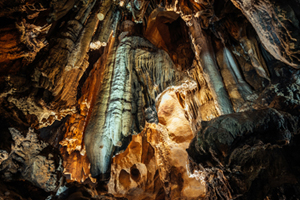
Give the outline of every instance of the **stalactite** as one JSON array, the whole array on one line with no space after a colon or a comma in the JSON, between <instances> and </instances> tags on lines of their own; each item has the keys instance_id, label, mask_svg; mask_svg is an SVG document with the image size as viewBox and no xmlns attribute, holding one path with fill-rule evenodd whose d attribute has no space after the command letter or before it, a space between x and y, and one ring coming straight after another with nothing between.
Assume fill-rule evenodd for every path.
<instances>
[{"instance_id":1,"label":"stalactite","mask_svg":"<svg viewBox=\"0 0 300 200\"><path fill-rule=\"evenodd\" d=\"M45 58L41 61L38 59L32 64L36 66L32 75L32 80L35 84L35 86L50 91L54 97L54 101L49 107L53 106L53 107L64 104L68 107L74 106L76 100L77 92L76 88L81 77L88 66L88 61L87 53L91 37L97 24L95 15L98 9L96 1L91 1L90 4L84 4L77 10L72 11L75 19L73 19L66 21L60 31L56 34L57 38L49 43L46 48L43 49L38 56L40 58Z\"/></svg>"},{"instance_id":2,"label":"stalactite","mask_svg":"<svg viewBox=\"0 0 300 200\"><path fill-rule=\"evenodd\" d=\"M188 71L189 76L195 80L197 84L197 91L193 94L193 98L197 98L197 101L199 101L200 107L198 111L200 112L201 120L207 121L216 117L220 115L219 114L216 108L211 92L203 75L203 73L202 69L198 64L198 63L195 58L193 62L192 68Z\"/></svg>"},{"instance_id":3,"label":"stalactite","mask_svg":"<svg viewBox=\"0 0 300 200\"><path fill-rule=\"evenodd\" d=\"M247 101L252 93L252 91L248 84L244 81L242 76L240 72L234 57L228 48L223 46L225 45L220 41L215 40L216 46L216 59L220 68L224 83L229 95L233 105L234 110L237 112Z\"/></svg>"},{"instance_id":4,"label":"stalactite","mask_svg":"<svg viewBox=\"0 0 300 200\"><path fill-rule=\"evenodd\" d=\"M80 109L80 113L75 113L67 120L66 125L66 132L62 141L60 141L60 145L62 146L60 150L63 156L64 160L63 165L65 169L64 172L68 176L70 180L76 180L82 183L90 179L93 183L97 181L91 177L90 170L90 163L87 157L86 152L86 148L83 141L85 129L86 129L87 123L91 117L91 113L93 109L97 96L102 86L104 78L104 73L108 64L105 63L110 62L112 51L116 49L113 48L114 42L114 38L111 33L108 41L108 45L104 48L103 53L94 65L94 66L88 78L81 89L81 97L78 101L78 106ZM75 159L78 162L74 162Z\"/></svg>"},{"instance_id":5,"label":"stalactite","mask_svg":"<svg viewBox=\"0 0 300 200\"><path fill-rule=\"evenodd\" d=\"M231 63L228 59L226 49L221 43L221 42L216 41L217 50L216 55L216 59L220 68L220 69L223 79L226 89L227 90L234 109L236 111L238 111L241 106L245 103L245 100L240 93L238 89L237 77L236 77L234 73L235 73L231 67Z\"/></svg>"},{"instance_id":6,"label":"stalactite","mask_svg":"<svg viewBox=\"0 0 300 200\"><path fill-rule=\"evenodd\" d=\"M102 136L104 124L105 120L96 120L99 119L105 119L105 114L107 107L111 85L114 62L115 56L116 46L114 36L111 42L112 49L105 64L104 73L103 77L104 77L101 87L98 94L96 94L96 98L88 124L85 131L84 140L86 150L89 160L91 164L91 168L90 168L92 176L95 177L101 174L103 174L107 171L98 171L97 164L107 169L110 162L110 158L112 151L112 145L111 140L107 139L103 142L103 138L108 136ZM105 180L108 178L103 175L102 179ZM107 157L107 150L109 155Z\"/></svg>"},{"instance_id":7,"label":"stalactite","mask_svg":"<svg viewBox=\"0 0 300 200\"><path fill-rule=\"evenodd\" d=\"M82 24L86 23L84 28L78 38L78 41L70 56L67 64L66 67L67 71L75 68L79 68L82 64L84 60L85 56L89 49L89 47L94 31L97 26L97 20L98 22L96 15L98 9L93 9L95 10L91 13L92 8L95 6L96 1L94 1L91 5L85 12L86 12L86 16L82 19L80 19ZM85 18L88 17L88 20Z\"/></svg>"},{"instance_id":8,"label":"stalactite","mask_svg":"<svg viewBox=\"0 0 300 200\"><path fill-rule=\"evenodd\" d=\"M267 85L269 81L266 79L260 76L252 65L249 57L244 51L240 45L236 46L234 46L230 48L228 48L232 53L236 59L237 63L239 66L242 72L242 74L247 84L248 84L252 87L255 92L258 92L264 89Z\"/></svg>"},{"instance_id":9,"label":"stalactite","mask_svg":"<svg viewBox=\"0 0 300 200\"><path fill-rule=\"evenodd\" d=\"M99 23L95 34L94 35L90 44L90 48L94 50L97 49L98 49L102 46L106 46L107 43L109 38L110 33L113 32L115 38L116 36L117 30L119 23L121 19L121 14L120 12L115 5L111 5L105 18L102 22Z\"/></svg>"},{"instance_id":10,"label":"stalactite","mask_svg":"<svg viewBox=\"0 0 300 200\"><path fill-rule=\"evenodd\" d=\"M0 5L0 175L0 199L107 199L241 199L297 199L300 192L299 175L299 118L300 108L299 33L300 4L295 1L245 0L42 0L1 0Z\"/></svg>"},{"instance_id":11,"label":"stalactite","mask_svg":"<svg viewBox=\"0 0 300 200\"><path fill-rule=\"evenodd\" d=\"M179 83L186 77L178 72L166 52L158 49L149 42L140 37L127 36L123 39L117 48L114 64L112 64L113 70L107 77L111 77L104 83L106 88L106 94L100 91L98 99L88 126L86 130L85 141L87 152L91 162L91 172L94 177L107 173L109 168L110 160L115 147L122 147L122 138L126 137L134 132L139 132L143 123L141 119L137 121L135 115L143 111L147 107L152 106L156 96L169 86ZM142 104L137 102L137 99L133 99L133 96L138 96L136 88L137 85L142 88L143 96L145 100ZM133 73L136 77L135 81ZM101 119L101 122L96 120Z\"/></svg>"},{"instance_id":12,"label":"stalactite","mask_svg":"<svg viewBox=\"0 0 300 200\"><path fill-rule=\"evenodd\" d=\"M237 82L241 93L243 94L243 98L247 98L247 96L252 94L252 90L249 85L245 82L240 71L236 60L231 51L226 46L224 49L224 52L227 58L233 73L234 73Z\"/></svg>"},{"instance_id":13,"label":"stalactite","mask_svg":"<svg viewBox=\"0 0 300 200\"><path fill-rule=\"evenodd\" d=\"M137 23L143 23L143 19L146 11L150 2L151 1L143 0L132 0L128 2L127 8L131 11L134 21Z\"/></svg>"},{"instance_id":14,"label":"stalactite","mask_svg":"<svg viewBox=\"0 0 300 200\"><path fill-rule=\"evenodd\" d=\"M98 15L97 13L97 18L101 21L103 21L105 18L108 12L110 11L113 1L109 0L104 0L101 2L101 6Z\"/></svg>"},{"instance_id":15,"label":"stalactite","mask_svg":"<svg viewBox=\"0 0 300 200\"><path fill-rule=\"evenodd\" d=\"M266 65L265 64L263 60L259 59L258 54L259 56L259 52L257 52L258 48L255 47L252 41L247 38L242 38L240 40L242 47L247 54L249 55L251 62L252 65L256 71L261 77L266 79L270 81L269 76Z\"/></svg>"},{"instance_id":16,"label":"stalactite","mask_svg":"<svg viewBox=\"0 0 300 200\"><path fill-rule=\"evenodd\" d=\"M197 20L193 18L192 21L192 25L190 28L192 41L195 49L195 53L198 60L203 70L205 77L210 88L214 99L216 103L219 114L228 114L233 112L233 108L223 83L221 75L218 71L218 67L214 59L214 54L209 37L203 32L201 27L197 22Z\"/></svg>"}]
</instances>

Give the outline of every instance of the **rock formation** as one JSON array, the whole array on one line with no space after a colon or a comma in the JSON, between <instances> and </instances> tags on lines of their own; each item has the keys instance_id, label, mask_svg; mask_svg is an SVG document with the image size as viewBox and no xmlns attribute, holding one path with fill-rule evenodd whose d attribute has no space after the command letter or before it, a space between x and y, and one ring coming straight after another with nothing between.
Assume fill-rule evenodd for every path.
<instances>
[{"instance_id":1,"label":"rock formation","mask_svg":"<svg viewBox=\"0 0 300 200\"><path fill-rule=\"evenodd\" d=\"M203 199L296 199L300 198L299 173L299 117L300 109L299 34L300 2L296 0L283 2L278 0L176 0L61 0L42 1L2 0L0 7L0 199Z\"/></svg>"},{"instance_id":2,"label":"rock formation","mask_svg":"<svg viewBox=\"0 0 300 200\"><path fill-rule=\"evenodd\" d=\"M20 132L13 128L9 129L15 144L9 153L4 150L1 151L1 160L0 167L2 178L2 180L9 181L15 180L22 179L29 181L40 188L45 190L47 192L51 191L55 191L58 187L60 183L60 177L62 173L62 160L57 150L48 149L52 147L42 141L38 140L37 135L33 130L29 130L25 138Z\"/></svg>"},{"instance_id":3,"label":"rock formation","mask_svg":"<svg viewBox=\"0 0 300 200\"><path fill-rule=\"evenodd\" d=\"M135 36L127 36L121 40L116 52L114 64L110 66L109 72L104 75L108 78L102 85L103 90L100 90L92 112L90 120L85 133L85 145L87 150L87 154L91 163L91 171L93 178L106 173L109 167L111 157L115 147L122 147L122 138L127 137L135 132L141 132L140 127L143 126L145 120L142 112L144 108L152 107L156 96L169 86L176 84L184 77L176 69L166 52L158 49L150 43L142 38Z\"/></svg>"}]
</instances>

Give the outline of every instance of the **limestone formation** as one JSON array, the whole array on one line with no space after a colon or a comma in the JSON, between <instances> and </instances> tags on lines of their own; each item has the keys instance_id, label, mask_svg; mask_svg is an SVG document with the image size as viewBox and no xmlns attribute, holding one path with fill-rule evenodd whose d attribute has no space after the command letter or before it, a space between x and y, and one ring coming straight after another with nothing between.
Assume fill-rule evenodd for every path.
<instances>
[{"instance_id":1,"label":"limestone formation","mask_svg":"<svg viewBox=\"0 0 300 200\"><path fill-rule=\"evenodd\" d=\"M267 0L261 2L257 2L250 0L231 0L244 14L256 30L257 33L265 47L269 52L275 58L289 65L298 69L299 62L299 58L298 51L299 45L296 38L299 31L299 22L292 7L288 4L280 3L281 2L272 3ZM300 7L296 7L293 9L297 9Z\"/></svg>"},{"instance_id":2,"label":"limestone formation","mask_svg":"<svg viewBox=\"0 0 300 200\"><path fill-rule=\"evenodd\" d=\"M90 163L87 157L86 153L86 149L84 145L84 132L86 129L87 123L91 116L91 112L96 100L97 96L104 81L106 81L105 76L109 68L109 65L107 65L114 57L113 51L114 49L114 43L115 39L111 33L108 44L105 48L103 53L101 57L95 62L93 70L90 72L90 76L84 84L81 90L82 95L78 102L78 106L80 109L80 114L73 114L67 121L66 125L66 129L63 140L59 142L63 147L61 148L61 152L64 157L64 173L68 175L71 180L75 180L79 181L84 182L89 179L93 182L97 181L91 177L90 170Z\"/></svg>"},{"instance_id":3,"label":"limestone formation","mask_svg":"<svg viewBox=\"0 0 300 200\"><path fill-rule=\"evenodd\" d=\"M107 90L110 90L110 94L105 95L104 90L99 92L91 118L86 130L85 139L85 143L87 150L87 154L91 163L91 171L93 178L108 172L111 157L115 147L122 147L122 138L127 137L135 132L140 132L144 124L144 118L143 113L145 108L152 106L157 95L169 86L178 84L185 76L175 69L175 66L165 51L158 49L150 43L142 38L131 36L122 39L116 51L114 64L110 66L111 74L107 74L109 78L107 82L102 85L107 84Z\"/></svg>"},{"instance_id":4,"label":"limestone formation","mask_svg":"<svg viewBox=\"0 0 300 200\"><path fill-rule=\"evenodd\" d=\"M60 156L55 152L51 152L51 149L46 150L49 146L48 144L38 140L37 134L30 129L25 137L17 130L15 128L11 128L8 130L12 133L12 138L16 144L12 148L10 153L2 150L1 153L0 172L2 180L7 181L13 181L17 179L24 179L30 182L48 192L51 191L55 191L58 187L60 183L60 178L62 171L62 160Z\"/></svg>"},{"instance_id":5,"label":"limestone formation","mask_svg":"<svg viewBox=\"0 0 300 200\"><path fill-rule=\"evenodd\" d=\"M241 72L240 72L236 61L235 58L227 47L225 47L219 42L221 41L216 41L216 50L217 48L216 58L221 71L222 77L226 77L226 79L224 79L224 83L227 90L234 109L235 111L239 111L240 107L242 107L246 102L249 98L249 97L252 93L252 89L250 87L243 79Z\"/></svg>"},{"instance_id":6,"label":"limestone formation","mask_svg":"<svg viewBox=\"0 0 300 200\"><path fill-rule=\"evenodd\" d=\"M77 199L244 199L298 199L300 195L299 176L299 114L300 110L299 33L300 5L298 0L285 1L275 0L110 0L1 0L0 6L0 199L48 200Z\"/></svg>"},{"instance_id":7,"label":"limestone formation","mask_svg":"<svg viewBox=\"0 0 300 200\"><path fill-rule=\"evenodd\" d=\"M190 28L192 40L195 50L196 58L198 59L199 65L203 68L203 72L205 77L212 92L213 97L216 102L216 106L218 110L220 115L232 113L233 111L232 105L230 101L220 74L217 67L216 60L214 60L214 54L212 46L210 37L203 31L200 26L196 21L196 19L191 19L194 20L190 23L194 24Z\"/></svg>"},{"instance_id":8,"label":"limestone formation","mask_svg":"<svg viewBox=\"0 0 300 200\"><path fill-rule=\"evenodd\" d=\"M178 93L194 89L195 85L191 84L168 88L159 98L157 105L159 125L147 123L144 129L140 134L132 136L132 140L125 152L119 154L114 157L112 162L111 179L108 185L109 192L117 196L124 196L129 199L137 199L149 198L154 199L158 198L169 199L183 198L192 199L197 199L204 196L205 192L205 184L187 170L188 156L186 149L194 135L187 115L189 103L185 101L181 102Z\"/></svg>"},{"instance_id":9,"label":"limestone formation","mask_svg":"<svg viewBox=\"0 0 300 200\"><path fill-rule=\"evenodd\" d=\"M188 151L190 156L198 163L202 163L201 165L203 173L207 171L214 170L211 173L216 175L221 168L221 173L228 173L228 176L223 176L226 182L217 183L213 180L209 180L209 172L204 176L206 180L215 187L223 187L230 184L226 198L230 198L231 195L241 195L245 194L246 198L260 199L267 195L272 188L279 186L282 182L293 183L295 179L284 180L281 174L286 173L287 176L294 177L293 173L288 170L289 164L281 160L286 159L285 155L285 146L292 142L297 133L295 126L296 124L291 115L279 112L273 109L265 109L257 111L249 111L222 116L202 126L203 129L193 141ZM275 179L277 182L258 193L254 194L256 186L255 183L260 180L273 182ZM208 193L217 198L221 198L223 194L212 191L212 188L207 187ZM274 159L275 154L279 156ZM217 168L212 168L213 164ZM254 121L252 116L255 116Z\"/></svg>"}]
</instances>

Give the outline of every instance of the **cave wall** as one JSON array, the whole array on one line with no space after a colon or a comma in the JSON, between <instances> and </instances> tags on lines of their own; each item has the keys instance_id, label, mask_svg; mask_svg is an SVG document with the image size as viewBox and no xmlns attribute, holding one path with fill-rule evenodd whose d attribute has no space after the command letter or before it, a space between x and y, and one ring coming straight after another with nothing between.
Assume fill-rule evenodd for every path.
<instances>
[{"instance_id":1,"label":"cave wall","mask_svg":"<svg viewBox=\"0 0 300 200\"><path fill-rule=\"evenodd\" d=\"M0 147L0 172L2 189L0 195L12 199L17 196L22 199L39 199L43 198L64 199L79 197L90 199L96 198L127 199L258 199L297 198L300 194L298 179L298 159L299 71L299 10L300 3L296 0L284 3L280 1L228 0L202 1L184 0L175 1L137 0L67 0L35 1L5 0L0 3ZM39 191L35 198L27 191ZM22 187L22 180L27 186L26 192Z\"/></svg>"}]
</instances>

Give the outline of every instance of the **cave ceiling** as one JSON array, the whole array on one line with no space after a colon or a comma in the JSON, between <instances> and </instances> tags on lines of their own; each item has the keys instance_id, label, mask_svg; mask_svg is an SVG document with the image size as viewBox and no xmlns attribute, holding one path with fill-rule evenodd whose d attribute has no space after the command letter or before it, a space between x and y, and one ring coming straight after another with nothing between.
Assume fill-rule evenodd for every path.
<instances>
[{"instance_id":1,"label":"cave ceiling","mask_svg":"<svg viewBox=\"0 0 300 200\"><path fill-rule=\"evenodd\" d=\"M261 0L28 0L1 0L0 8L0 199L38 200L43 199L139 199L143 200L184 199L239 199L243 200L264 199L300 199L300 135L300 26L300 1Z\"/></svg>"}]
</instances>

